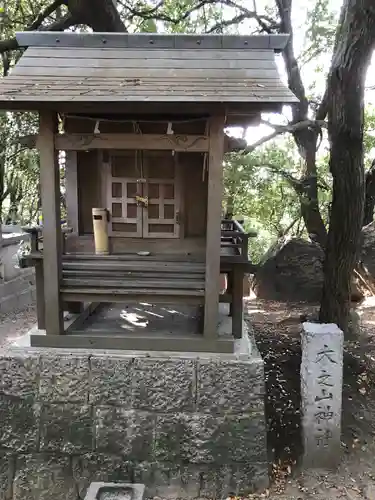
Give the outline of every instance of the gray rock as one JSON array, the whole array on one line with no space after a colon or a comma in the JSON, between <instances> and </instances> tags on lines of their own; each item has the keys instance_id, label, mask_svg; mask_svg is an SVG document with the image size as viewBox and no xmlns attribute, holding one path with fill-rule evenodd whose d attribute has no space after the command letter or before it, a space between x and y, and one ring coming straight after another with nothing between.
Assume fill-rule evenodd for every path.
<instances>
[{"instance_id":1,"label":"gray rock","mask_svg":"<svg viewBox=\"0 0 375 500\"><path fill-rule=\"evenodd\" d=\"M275 243L264 256L254 277L253 286L258 298L270 300L297 301L319 302L321 298L323 279L323 266L324 254L321 248L318 244L295 238L296 239L283 239Z\"/></svg>"},{"instance_id":2,"label":"gray rock","mask_svg":"<svg viewBox=\"0 0 375 500\"><path fill-rule=\"evenodd\" d=\"M39 356L28 354L25 355L19 354L18 354L0 356L0 394L22 398L35 398L38 392L39 374Z\"/></svg>"},{"instance_id":3,"label":"gray rock","mask_svg":"<svg viewBox=\"0 0 375 500\"><path fill-rule=\"evenodd\" d=\"M131 392L132 370L133 361L131 357L109 355L103 356L93 355L90 360L91 375L90 388L90 401L96 404L115 404L125 406L130 405L132 396Z\"/></svg>"},{"instance_id":4,"label":"gray rock","mask_svg":"<svg viewBox=\"0 0 375 500\"><path fill-rule=\"evenodd\" d=\"M363 263L373 277L375 278L375 221L362 229L361 238L361 259Z\"/></svg>"},{"instance_id":5,"label":"gray rock","mask_svg":"<svg viewBox=\"0 0 375 500\"><path fill-rule=\"evenodd\" d=\"M60 353L56 355L48 354L41 356L40 389L40 399L47 402L78 402L87 403L88 399L89 381L89 371L88 356L81 356Z\"/></svg>"},{"instance_id":6,"label":"gray rock","mask_svg":"<svg viewBox=\"0 0 375 500\"><path fill-rule=\"evenodd\" d=\"M69 457L63 457L38 454L40 455L26 456L17 461L17 471L15 475L13 493L13 500L77 500L77 494L71 470Z\"/></svg>"},{"instance_id":7,"label":"gray rock","mask_svg":"<svg viewBox=\"0 0 375 500\"><path fill-rule=\"evenodd\" d=\"M199 412L203 412L211 414L238 413L244 413L262 410L264 406L264 372L262 359L260 357L249 361L241 361L237 360L233 362L215 361L205 361L203 360L198 362L198 377L197 381L198 401L197 408Z\"/></svg>"},{"instance_id":8,"label":"gray rock","mask_svg":"<svg viewBox=\"0 0 375 500\"><path fill-rule=\"evenodd\" d=\"M134 373L133 408L159 411L176 411L193 410L194 402L194 386L195 364L193 360L173 358L175 359L159 359L135 358Z\"/></svg>"},{"instance_id":9,"label":"gray rock","mask_svg":"<svg viewBox=\"0 0 375 500\"><path fill-rule=\"evenodd\" d=\"M32 404L22 400L18 401L2 397L0 399L0 448L10 449L14 452L37 451L40 407L38 404Z\"/></svg>"},{"instance_id":10,"label":"gray rock","mask_svg":"<svg viewBox=\"0 0 375 500\"><path fill-rule=\"evenodd\" d=\"M95 414L96 440L96 446L99 451L111 454L118 454L128 459L133 458L137 460L148 460L152 453L152 448L154 424L154 417L150 414L145 412L130 410L118 407L97 407Z\"/></svg>"},{"instance_id":11,"label":"gray rock","mask_svg":"<svg viewBox=\"0 0 375 500\"><path fill-rule=\"evenodd\" d=\"M67 453L87 452L93 450L93 419L91 415L91 407L86 405L83 406L75 404L67 403L65 404L44 404L42 408L41 419L41 430L40 449L43 451L57 451Z\"/></svg>"}]
</instances>

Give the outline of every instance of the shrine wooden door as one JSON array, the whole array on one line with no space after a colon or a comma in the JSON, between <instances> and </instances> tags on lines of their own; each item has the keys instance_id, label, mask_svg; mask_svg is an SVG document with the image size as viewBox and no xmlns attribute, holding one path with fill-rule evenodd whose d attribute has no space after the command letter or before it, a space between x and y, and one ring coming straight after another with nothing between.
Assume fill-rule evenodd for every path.
<instances>
[{"instance_id":1,"label":"shrine wooden door","mask_svg":"<svg viewBox=\"0 0 375 500\"><path fill-rule=\"evenodd\" d=\"M110 235L122 237L164 238L179 238L179 185L175 159L171 152L159 151L136 152L130 151L112 153L110 160L110 173L108 185L108 207L111 213L110 222Z\"/></svg>"}]
</instances>

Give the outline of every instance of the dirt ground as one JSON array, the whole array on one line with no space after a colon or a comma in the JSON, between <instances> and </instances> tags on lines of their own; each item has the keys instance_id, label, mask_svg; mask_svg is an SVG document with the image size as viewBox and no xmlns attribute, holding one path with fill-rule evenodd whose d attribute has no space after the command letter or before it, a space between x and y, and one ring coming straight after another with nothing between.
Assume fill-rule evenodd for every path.
<instances>
[{"instance_id":1,"label":"dirt ground","mask_svg":"<svg viewBox=\"0 0 375 500\"><path fill-rule=\"evenodd\" d=\"M360 318L360 335L351 340L345 341L342 434L342 463L336 472L318 471L303 473L299 466L302 449L300 429L300 397L299 374L301 357L300 344L300 315L312 315L318 311L317 306L302 304L290 304L258 301L254 299L247 302L247 317L253 327L257 343L265 362L266 384L267 393L266 410L268 430L268 440L271 468L273 479L270 489L248 497L254 499L303 500L307 499L326 500L342 499L355 500L363 499L375 500L375 297L366 299L356 310Z\"/></svg>"},{"instance_id":2,"label":"dirt ground","mask_svg":"<svg viewBox=\"0 0 375 500\"><path fill-rule=\"evenodd\" d=\"M313 315L318 307L301 303L291 304L259 301L253 298L246 302L246 316L253 328L257 344L265 362L266 386L267 393L266 410L270 464L272 483L268 490L247 497L254 500L268 498L272 500L334 500L338 499L357 500L361 499L375 500L375 297L368 299L356 308L360 318L360 335L353 340L345 341L344 366L342 452L342 464L335 472L321 471L302 473L298 464L302 451L300 429L300 396L299 375L301 354L300 349L300 327L301 315ZM8 315L0 315L0 349L27 332L36 322L35 310L31 307Z\"/></svg>"}]
</instances>

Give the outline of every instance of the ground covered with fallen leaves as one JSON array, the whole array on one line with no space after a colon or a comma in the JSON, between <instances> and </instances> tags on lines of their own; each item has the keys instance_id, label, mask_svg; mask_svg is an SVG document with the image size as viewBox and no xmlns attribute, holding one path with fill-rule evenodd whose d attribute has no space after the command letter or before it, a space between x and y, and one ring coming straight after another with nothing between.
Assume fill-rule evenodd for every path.
<instances>
[{"instance_id":1,"label":"ground covered with fallen leaves","mask_svg":"<svg viewBox=\"0 0 375 500\"><path fill-rule=\"evenodd\" d=\"M360 326L358 334L345 341L342 432L342 462L337 471L316 471L302 472L300 462L302 451L300 405L300 364L301 360L300 331L301 318L316 314L317 306L302 304L291 304L251 300L247 301L247 318L252 326L257 344L265 363L266 387L267 393L266 410L270 464L272 483L268 490L249 496L253 499L268 498L282 500L312 499L321 500L333 500L340 499L357 500L362 499L375 500L375 297L368 299L356 308L360 319Z\"/></svg>"}]
</instances>

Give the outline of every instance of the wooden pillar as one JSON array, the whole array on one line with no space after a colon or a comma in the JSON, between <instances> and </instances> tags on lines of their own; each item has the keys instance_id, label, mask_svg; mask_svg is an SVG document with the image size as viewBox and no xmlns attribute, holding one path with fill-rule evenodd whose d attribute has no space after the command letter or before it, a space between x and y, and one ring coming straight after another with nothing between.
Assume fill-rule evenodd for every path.
<instances>
[{"instance_id":1,"label":"wooden pillar","mask_svg":"<svg viewBox=\"0 0 375 500\"><path fill-rule=\"evenodd\" d=\"M219 299L220 261L221 230L222 190L224 143L224 135L225 115L215 115L210 118L209 123L209 139L208 184L207 209L206 252L205 300L204 327L204 336L209 339L217 338Z\"/></svg>"},{"instance_id":2,"label":"wooden pillar","mask_svg":"<svg viewBox=\"0 0 375 500\"><path fill-rule=\"evenodd\" d=\"M40 155L40 176L43 219L43 244L44 272L45 318L46 335L58 335L63 333L63 311L60 293L61 259L61 222L60 199L60 177L57 151L55 149L54 136L57 129L57 118L56 113L49 111L40 112L40 118L38 144Z\"/></svg>"},{"instance_id":3,"label":"wooden pillar","mask_svg":"<svg viewBox=\"0 0 375 500\"><path fill-rule=\"evenodd\" d=\"M37 321L38 329L43 330L45 329L45 304L44 283L44 279L43 260L37 260L35 264L35 275L36 295L37 317ZM39 252L39 247L38 245L39 231L35 230L30 233L31 249L32 252Z\"/></svg>"},{"instance_id":4,"label":"wooden pillar","mask_svg":"<svg viewBox=\"0 0 375 500\"><path fill-rule=\"evenodd\" d=\"M67 223L68 227L72 228L74 234L78 234L79 229L78 224L78 189L77 166L77 151L66 151L65 168L66 199Z\"/></svg>"},{"instance_id":5,"label":"wooden pillar","mask_svg":"<svg viewBox=\"0 0 375 500\"><path fill-rule=\"evenodd\" d=\"M232 294L232 333L234 337L238 339L242 337L243 306L243 270L238 268L235 264L233 269Z\"/></svg>"}]
</instances>

